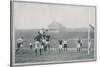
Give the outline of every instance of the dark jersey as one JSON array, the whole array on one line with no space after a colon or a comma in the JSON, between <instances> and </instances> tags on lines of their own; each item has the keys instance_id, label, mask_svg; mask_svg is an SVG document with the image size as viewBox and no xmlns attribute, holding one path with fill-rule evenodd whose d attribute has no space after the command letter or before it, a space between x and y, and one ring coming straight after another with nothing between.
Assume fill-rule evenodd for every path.
<instances>
[{"instance_id":1,"label":"dark jersey","mask_svg":"<svg viewBox=\"0 0 100 67\"><path fill-rule=\"evenodd\" d=\"M46 37L47 39L45 40L49 41L50 37L50 35L47 35Z\"/></svg>"},{"instance_id":2,"label":"dark jersey","mask_svg":"<svg viewBox=\"0 0 100 67\"><path fill-rule=\"evenodd\" d=\"M64 48L67 48L67 44L64 44Z\"/></svg>"},{"instance_id":3,"label":"dark jersey","mask_svg":"<svg viewBox=\"0 0 100 67\"><path fill-rule=\"evenodd\" d=\"M42 35L37 35L34 39L34 40L39 41L41 41Z\"/></svg>"},{"instance_id":4,"label":"dark jersey","mask_svg":"<svg viewBox=\"0 0 100 67\"><path fill-rule=\"evenodd\" d=\"M46 36L44 33L42 36L45 40Z\"/></svg>"},{"instance_id":5,"label":"dark jersey","mask_svg":"<svg viewBox=\"0 0 100 67\"><path fill-rule=\"evenodd\" d=\"M59 40L59 44L61 45L63 41L61 40Z\"/></svg>"}]
</instances>

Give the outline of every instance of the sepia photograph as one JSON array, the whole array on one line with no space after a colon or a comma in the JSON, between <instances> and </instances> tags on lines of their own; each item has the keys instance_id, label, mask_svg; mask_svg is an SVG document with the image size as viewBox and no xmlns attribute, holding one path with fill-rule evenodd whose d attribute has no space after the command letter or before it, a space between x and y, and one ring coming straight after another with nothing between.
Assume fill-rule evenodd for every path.
<instances>
[{"instance_id":1,"label":"sepia photograph","mask_svg":"<svg viewBox=\"0 0 100 67\"><path fill-rule=\"evenodd\" d=\"M85 61L95 61L96 59L96 6L80 5L63 4L51 3L34 2L16 1L11 1L11 65L18 65L37 64L35 65L41 64L60 63L78 62Z\"/></svg>"}]
</instances>

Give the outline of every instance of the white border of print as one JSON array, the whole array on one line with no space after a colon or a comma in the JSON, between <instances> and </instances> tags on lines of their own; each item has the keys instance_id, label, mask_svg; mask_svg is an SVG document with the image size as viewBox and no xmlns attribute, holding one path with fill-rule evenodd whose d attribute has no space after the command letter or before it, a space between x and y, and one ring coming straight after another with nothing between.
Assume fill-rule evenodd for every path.
<instances>
[{"instance_id":1,"label":"white border of print","mask_svg":"<svg viewBox=\"0 0 100 67\"><path fill-rule=\"evenodd\" d=\"M10 66L19 66L32 65L38 65L42 64L40 65L45 64L53 64L64 63L77 62L85 62L88 61L86 62L91 61L96 61L97 59L97 22L96 24L97 20L96 17L97 19L96 15L97 17L97 10L96 6L92 5L77 5L69 4L55 3L41 2L25 1L15 1L17 0L13 1L14 0L10 1L10 26L11 24L10 28L11 32L10 30L10 39L11 37L10 41L11 45L10 46ZM60 62L56 61L50 62L46 62L32 63L21 63L15 64L15 46L12 44L15 44L15 27L14 29L15 25L14 27L15 24L13 22L13 5L14 3L12 2L20 2L33 3L47 4L60 5L67 5L76 6L89 7L94 7L95 9L95 32L94 36L95 34L94 42L95 46L94 44L94 51L95 49L94 54L94 58L92 59L76 60L66 61L58 61Z\"/></svg>"}]
</instances>

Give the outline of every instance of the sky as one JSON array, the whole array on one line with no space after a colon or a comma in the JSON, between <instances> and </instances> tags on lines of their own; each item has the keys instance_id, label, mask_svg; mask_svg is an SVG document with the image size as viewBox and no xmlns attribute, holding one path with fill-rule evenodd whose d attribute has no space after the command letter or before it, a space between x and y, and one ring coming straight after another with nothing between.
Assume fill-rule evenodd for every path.
<instances>
[{"instance_id":1,"label":"sky","mask_svg":"<svg viewBox=\"0 0 100 67\"><path fill-rule=\"evenodd\" d=\"M90 24L94 26L95 26L95 8L93 7L76 6L68 5L64 5L46 4L32 3L18 2L14 2L13 11L13 21L15 24L15 28L18 29L36 29L47 28L49 24L50 24L55 21L61 24L67 28L87 28L88 26L88 24Z\"/></svg>"}]
</instances>

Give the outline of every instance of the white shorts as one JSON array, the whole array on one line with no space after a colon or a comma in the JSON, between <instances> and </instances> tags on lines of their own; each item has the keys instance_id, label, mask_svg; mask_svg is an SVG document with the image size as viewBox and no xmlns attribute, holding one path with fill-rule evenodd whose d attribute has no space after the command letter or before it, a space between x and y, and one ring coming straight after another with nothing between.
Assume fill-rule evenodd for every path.
<instances>
[{"instance_id":1,"label":"white shorts","mask_svg":"<svg viewBox=\"0 0 100 67\"><path fill-rule=\"evenodd\" d=\"M80 44L77 44L77 48L80 48Z\"/></svg>"},{"instance_id":2,"label":"white shorts","mask_svg":"<svg viewBox=\"0 0 100 67\"><path fill-rule=\"evenodd\" d=\"M40 49L41 48L42 50L43 46L44 45L40 45L42 44L38 41L35 42L35 47L36 49Z\"/></svg>"},{"instance_id":3,"label":"white shorts","mask_svg":"<svg viewBox=\"0 0 100 67\"><path fill-rule=\"evenodd\" d=\"M47 45L50 43L47 41L44 43Z\"/></svg>"},{"instance_id":4,"label":"white shorts","mask_svg":"<svg viewBox=\"0 0 100 67\"><path fill-rule=\"evenodd\" d=\"M23 48L23 44L21 44L20 47Z\"/></svg>"},{"instance_id":5,"label":"white shorts","mask_svg":"<svg viewBox=\"0 0 100 67\"><path fill-rule=\"evenodd\" d=\"M59 49L63 48L62 47L62 45L59 45Z\"/></svg>"}]
</instances>

